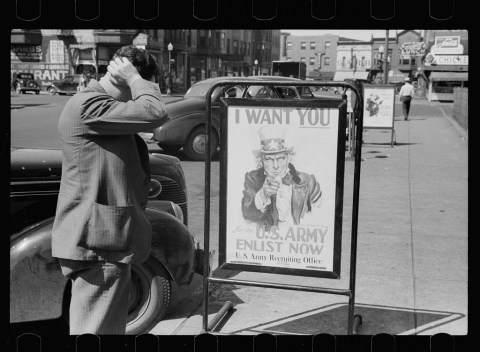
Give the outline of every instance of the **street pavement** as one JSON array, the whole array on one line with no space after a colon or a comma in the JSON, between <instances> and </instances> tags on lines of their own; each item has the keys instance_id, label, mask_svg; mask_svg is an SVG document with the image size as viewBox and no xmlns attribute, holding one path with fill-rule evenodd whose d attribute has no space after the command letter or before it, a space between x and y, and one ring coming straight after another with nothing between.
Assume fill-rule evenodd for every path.
<instances>
[{"instance_id":1,"label":"street pavement","mask_svg":"<svg viewBox=\"0 0 480 352\"><path fill-rule=\"evenodd\" d=\"M358 226L358 240L356 272L355 313L363 318L357 334L370 335L385 333L400 335L433 335L439 333L462 336L468 332L468 136L452 119L453 104L413 100L409 121L402 121L400 104L397 99L394 127L396 144L391 147L391 130L366 130L363 135ZM212 331L216 334L256 335L262 333L312 335L323 333L342 335L347 334L348 300L347 296L228 284L209 284L209 322L228 300L234 306ZM305 286L349 289L350 275L350 246L352 221L354 158L346 150L341 268L341 278L337 280L264 273L214 270L212 276L217 277ZM191 285L185 288L173 287L172 303L166 317L150 333L157 335L197 335L203 332L203 295L202 276L196 275ZM211 226L211 237L218 236L218 227ZM218 253L214 257L213 270L216 266Z\"/></svg>"}]
</instances>

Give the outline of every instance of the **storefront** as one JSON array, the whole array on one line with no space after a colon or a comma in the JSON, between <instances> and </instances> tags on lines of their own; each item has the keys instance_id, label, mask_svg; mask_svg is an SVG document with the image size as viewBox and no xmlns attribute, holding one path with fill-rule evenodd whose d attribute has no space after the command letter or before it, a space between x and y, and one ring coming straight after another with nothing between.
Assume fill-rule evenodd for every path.
<instances>
[{"instance_id":1,"label":"storefront","mask_svg":"<svg viewBox=\"0 0 480 352\"><path fill-rule=\"evenodd\" d=\"M469 61L467 41L459 35L440 35L434 37L434 42L424 59L424 71L425 75L428 80L428 86L427 97L429 101L454 101L454 87L468 87L468 67Z\"/></svg>"},{"instance_id":2,"label":"storefront","mask_svg":"<svg viewBox=\"0 0 480 352\"><path fill-rule=\"evenodd\" d=\"M468 73L464 72L431 72L429 77L428 100L431 101L454 101L454 88L459 87L463 88L468 87Z\"/></svg>"}]
</instances>

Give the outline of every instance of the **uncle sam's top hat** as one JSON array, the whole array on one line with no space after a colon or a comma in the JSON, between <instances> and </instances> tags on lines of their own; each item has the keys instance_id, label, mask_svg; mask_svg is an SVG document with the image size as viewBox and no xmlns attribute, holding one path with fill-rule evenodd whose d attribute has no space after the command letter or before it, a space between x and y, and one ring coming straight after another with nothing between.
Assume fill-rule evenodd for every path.
<instances>
[{"instance_id":1,"label":"uncle sam's top hat","mask_svg":"<svg viewBox=\"0 0 480 352\"><path fill-rule=\"evenodd\" d=\"M264 126L259 130L259 134L261 146L259 150L255 150L254 153L255 155L270 154L274 154L284 152L289 152L293 150L293 147L287 147L285 143L285 130L278 126Z\"/></svg>"}]
</instances>

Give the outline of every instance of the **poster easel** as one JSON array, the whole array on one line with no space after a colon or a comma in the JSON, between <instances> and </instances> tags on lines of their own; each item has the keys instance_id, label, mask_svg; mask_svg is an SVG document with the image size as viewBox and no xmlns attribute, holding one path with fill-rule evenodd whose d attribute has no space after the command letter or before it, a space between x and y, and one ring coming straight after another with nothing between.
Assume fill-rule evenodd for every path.
<instances>
[{"instance_id":1,"label":"poster easel","mask_svg":"<svg viewBox=\"0 0 480 352\"><path fill-rule=\"evenodd\" d=\"M208 255L205 256L203 279L204 307L203 318L203 328L204 332L212 331L219 322L233 307L232 302L226 302L210 322L208 321L209 283L230 284L322 293L348 296L349 301L347 334L357 334L358 328L362 321L362 316L354 314L356 272L357 236L361 154L361 147L363 124L363 117L361 112L358 117L358 130L356 142L352 226L350 262L350 277L348 289L340 289L282 284L220 278L210 276ZM241 104L253 106L259 105L266 106L280 106L284 105L290 109L292 104L299 109L307 109L311 106L323 107L325 110L338 109L338 155L343 163L340 163L342 182L341 196L336 198L335 211L337 233L341 233L341 217L339 222L337 210L343 208L343 175L345 147L346 101L325 104L320 101L310 100L301 100L294 103L283 100L271 100L267 102L253 99L233 99L221 98L226 110L229 103ZM330 270L303 270L307 268L278 268L273 265L255 266L228 262L228 254L221 248L226 249L225 234L220 233L220 246L221 252L219 256L221 267L228 269L238 268L248 271L255 271L332 278L339 278L340 270L340 257L335 258L333 266ZM210 176L211 172L210 145L212 100L207 99L206 130L205 177L205 206L204 229L204 245L205 253L209 253L210 229ZM278 86L290 86L291 82L247 80L249 79L227 80L214 83L207 93L207 97L211 97L214 90L219 86L237 85ZM294 84L298 86L342 86L350 89L356 94L358 101L362 103L362 97L357 87L349 83L343 82L308 82L302 81ZM220 162L226 162L227 153L223 150L229 146L224 136L221 141L222 156ZM226 197L224 207L220 207L221 232L225 227ZM224 129L228 127L228 114L226 119L223 115L222 136L228 135ZM225 196L226 187L224 182L220 189L220 194ZM226 178L226 171L221 169L221 180ZM321 116L321 111L319 115L315 115L312 121L319 121L316 116ZM339 244L336 240L336 247L339 255Z\"/></svg>"},{"instance_id":2,"label":"poster easel","mask_svg":"<svg viewBox=\"0 0 480 352\"><path fill-rule=\"evenodd\" d=\"M390 146L393 147L396 143L396 139L394 126L395 106L395 87L392 85L383 85L365 84L363 87L363 94L364 100L361 106L363 114L363 129L377 129L390 130L391 132Z\"/></svg>"}]
</instances>

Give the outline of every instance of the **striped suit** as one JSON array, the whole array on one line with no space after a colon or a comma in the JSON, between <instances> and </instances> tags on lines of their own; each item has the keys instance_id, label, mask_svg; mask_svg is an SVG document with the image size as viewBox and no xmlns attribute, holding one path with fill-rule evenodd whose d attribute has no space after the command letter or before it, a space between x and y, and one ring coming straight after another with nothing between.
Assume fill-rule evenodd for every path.
<instances>
[{"instance_id":1,"label":"striped suit","mask_svg":"<svg viewBox=\"0 0 480 352\"><path fill-rule=\"evenodd\" d=\"M91 80L87 88L73 96L67 103L59 119L58 130L62 145L62 175L55 219L52 232L52 255L60 259L64 275L74 280L73 288L79 287L81 280L98 292L89 294L93 297L109 287L129 281L130 263L141 263L149 257L151 243L151 226L145 213L148 196L150 177L148 149L144 141L135 133L152 131L166 120L166 112L158 86L144 79L137 79L131 84L132 100L123 103L112 98L97 81ZM89 326L88 330L76 329L82 333L119 333L117 329L109 330L109 324L118 319L100 318L101 313L95 318L91 317L95 305L100 306L101 300L92 299L90 308L73 305L76 291L72 291L72 303L70 311L71 325ZM121 309L124 313L125 322L128 303L128 284L121 300L109 300L116 305L112 310ZM110 282L107 273L117 278ZM93 328L97 320L100 325ZM87 324L84 319L92 320ZM82 321L73 322L77 318Z\"/></svg>"}]
</instances>

